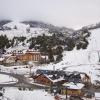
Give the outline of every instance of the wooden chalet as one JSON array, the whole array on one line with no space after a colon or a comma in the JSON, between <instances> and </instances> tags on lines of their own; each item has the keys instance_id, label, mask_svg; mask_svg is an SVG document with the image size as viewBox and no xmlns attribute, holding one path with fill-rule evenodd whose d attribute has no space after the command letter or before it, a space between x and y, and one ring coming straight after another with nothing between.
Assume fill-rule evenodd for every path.
<instances>
[{"instance_id":1,"label":"wooden chalet","mask_svg":"<svg viewBox=\"0 0 100 100\"><path fill-rule=\"evenodd\" d=\"M58 77L54 75L40 74L34 77L33 78L35 83L36 83L48 86L54 85L63 84L65 81L66 80L62 77Z\"/></svg>"},{"instance_id":2,"label":"wooden chalet","mask_svg":"<svg viewBox=\"0 0 100 100\"><path fill-rule=\"evenodd\" d=\"M75 83L71 82L69 83L65 83L64 82L63 87L61 91L62 94L66 95L66 94L70 96L83 96L84 95L82 91L82 90L84 86L84 84L80 83Z\"/></svg>"},{"instance_id":3,"label":"wooden chalet","mask_svg":"<svg viewBox=\"0 0 100 100\"><path fill-rule=\"evenodd\" d=\"M3 61L3 63L7 63L8 64L17 62L16 61L16 56L7 56L9 57L5 57Z\"/></svg>"},{"instance_id":4,"label":"wooden chalet","mask_svg":"<svg viewBox=\"0 0 100 100\"><path fill-rule=\"evenodd\" d=\"M81 73L80 75L81 77L82 83L91 83L91 80L90 76L85 73Z\"/></svg>"},{"instance_id":5,"label":"wooden chalet","mask_svg":"<svg viewBox=\"0 0 100 100\"><path fill-rule=\"evenodd\" d=\"M39 52L25 52L27 53L23 54L16 55L17 59L23 62L34 61L35 62L39 62L41 59L41 53Z\"/></svg>"}]
</instances>

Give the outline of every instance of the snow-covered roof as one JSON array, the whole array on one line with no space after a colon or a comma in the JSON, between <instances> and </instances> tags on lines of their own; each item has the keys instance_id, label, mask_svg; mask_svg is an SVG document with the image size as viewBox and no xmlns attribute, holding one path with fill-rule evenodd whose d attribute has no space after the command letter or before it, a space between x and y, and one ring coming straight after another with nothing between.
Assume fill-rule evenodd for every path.
<instances>
[{"instance_id":1,"label":"snow-covered roof","mask_svg":"<svg viewBox=\"0 0 100 100\"><path fill-rule=\"evenodd\" d=\"M44 59L48 59L48 56L42 55L41 57Z\"/></svg>"},{"instance_id":2,"label":"snow-covered roof","mask_svg":"<svg viewBox=\"0 0 100 100\"><path fill-rule=\"evenodd\" d=\"M96 91L95 96L96 98L100 98L100 93L97 93Z\"/></svg>"},{"instance_id":3,"label":"snow-covered roof","mask_svg":"<svg viewBox=\"0 0 100 100\"><path fill-rule=\"evenodd\" d=\"M68 83L64 83L63 86L67 87L69 89L82 89L84 86L84 84L80 83L75 83L72 82Z\"/></svg>"},{"instance_id":4,"label":"snow-covered roof","mask_svg":"<svg viewBox=\"0 0 100 100\"><path fill-rule=\"evenodd\" d=\"M31 52L29 51L25 53L34 53L32 54L36 53L34 54L40 54L42 52L35 51Z\"/></svg>"},{"instance_id":5,"label":"snow-covered roof","mask_svg":"<svg viewBox=\"0 0 100 100\"><path fill-rule=\"evenodd\" d=\"M4 59L5 57L9 57L13 55L11 54L3 54Z\"/></svg>"},{"instance_id":6,"label":"snow-covered roof","mask_svg":"<svg viewBox=\"0 0 100 100\"><path fill-rule=\"evenodd\" d=\"M51 73L53 74L46 74L48 73L42 74L44 73L40 73L36 75L40 76L43 75L44 76L53 83L55 83L60 82L65 80L64 77L56 74Z\"/></svg>"},{"instance_id":7,"label":"snow-covered roof","mask_svg":"<svg viewBox=\"0 0 100 100\"><path fill-rule=\"evenodd\" d=\"M53 75L48 75L44 74L48 79L54 83L59 82L65 80L64 77L60 77L58 78L52 79Z\"/></svg>"},{"instance_id":8,"label":"snow-covered roof","mask_svg":"<svg viewBox=\"0 0 100 100\"><path fill-rule=\"evenodd\" d=\"M51 81L53 81L53 83L59 82L64 80L64 78L62 77L59 78Z\"/></svg>"},{"instance_id":9,"label":"snow-covered roof","mask_svg":"<svg viewBox=\"0 0 100 100\"><path fill-rule=\"evenodd\" d=\"M0 61L3 61L5 59L2 57L1 56Z\"/></svg>"}]
</instances>

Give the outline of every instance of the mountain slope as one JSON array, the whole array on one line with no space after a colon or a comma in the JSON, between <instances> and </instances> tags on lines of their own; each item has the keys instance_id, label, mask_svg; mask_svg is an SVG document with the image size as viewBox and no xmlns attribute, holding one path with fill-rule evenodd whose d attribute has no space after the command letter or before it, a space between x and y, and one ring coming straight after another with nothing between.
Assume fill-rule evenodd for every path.
<instances>
[{"instance_id":1,"label":"mountain slope","mask_svg":"<svg viewBox=\"0 0 100 100\"><path fill-rule=\"evenodd\" d=\"M63 33L67 33L65 32L70 33L72 33L74 30L70 28L62 27L58 27L51 24L46 23L39 21L24 21L21 23L27 24L25 25L29 24L31 28L32 27L36 27L41 28L48 29L50 33L61 33L59 32Z\"/></svg>"},{"instance_id":2,"label":"mountain slope","mask_svg":"<svg viewBox=\"0 0 100 100\"><path fill-rule=\"evenodd\" d=\"M75 31L67 28L62 28L56 27L50 24L46 24L39 22L25 22L21 23L11 22L2 26L4 30L1 29L0 34L0 35L5 34L11 39L14 37L18 37L22 36L26 37L26 40L24 42L25 44L26 45L22 46L23 42L19 42L19 44L12 48L23 48L23 47L28 48L29 44L28 42L27 44L27 40L35 37L42 36L44 33L47 37L48 36L52 36L55 32L57 40L58 43L58 40L64 41L64 46L68 46L72 45L74 46L70 49L73 51L66 51L66 49L63 53L63 56L62 61L61 61L58 63L57 64L51 63L47 65L40 66L40 68L47 69L53 69L55 66L55 69L69 71L75 71L84 72L91 76L91 79L92 83L97 83L95 82L100 81L100 70L99 66L100 58L100 38L99 40L100 34L100 27L99 23L96 24L83 27L82 29L76 30ZM80 48L78 51L76 48L78 43L81 43L81 47L84 43L84 39L88 44L84 50ZM47 41L44 41L44 43L47 43ZM41 39L42 39L45 37L43 36ZM51 37L51 41L52 41L52 37ZM11 50L12 47L10 47ZM48 46L47 44L46 46Z\"/></svg>"},{"instance_id":3,"label":"mountain slope","mask_svg":"<svg viewBox=\"0 0 100 100\"><path fill-rule=\"evenodd\" d=\"M75 47L74 50L70 51L64 51L63 54L63 60L60 62L56 64L50 64L44 67L44 66L41 68L46 69L44 68L49 69L53 69L55 68L57 70L61 70L73 72L75 71L87 73L91 78L91 82L94 84L97 84L98 80L100 83L100 64L99 66L100 62L100 37L99 39L100 35L100 29L94 29L96 30L91 30L91 35L89 39L87 40L89 40L89 44L87 48L88 49L82 50L83 49L78 50L77 51Z\"/></svg>"},{"instance_id":4,"label":"mountain slope","mask_svg":"<svg viewBox=\"0 0 100 100\"><path fill-rule=\"evenodd\" d=\"M0 31L0 35L5 35L10 39L12 39L14 37L21 37L21 36L29 38L32 37L37 37L39 35L44 35L42 34L50 35L48 31L48 29L38 28L40 27L33 27L35 28L30 27L29 23L28 25L27 25L23 23L17 22L11 22L3 25L1 30Z\"/></svg>"}]
</instances>

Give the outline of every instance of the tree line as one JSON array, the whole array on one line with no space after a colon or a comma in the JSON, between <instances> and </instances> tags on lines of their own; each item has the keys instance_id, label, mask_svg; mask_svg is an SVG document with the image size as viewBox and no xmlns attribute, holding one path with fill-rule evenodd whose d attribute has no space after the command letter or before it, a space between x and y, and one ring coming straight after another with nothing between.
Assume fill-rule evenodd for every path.
<instances>
[{"instance_id":1,"label":"tree line","mask_svg":"<svg viewBox=\"0 0 100 100\"><path fill-rule=\"evenodd\" d=\"M56 61L58 61L62 60L63 55L62 54L62 53L64 50L69 51L74 50L72 49L76 47L77 50L82 49L86 49L89 43L88 42L88 37L89 37L91 33L89 32L87 31L89 30L85 30L83 31L78 32L80 33L76 33L75 37L72 33L72 36L66 36L66 37L62 34L54 34L54 33L50 36L46 36L44 33L42 36L32 37L28 39L27 38L23 36L19 37L13 37L13 39L7 39L9 38L5 35L0 35L0 49L6 49L10 47L18 46L20 42L21 43L22 43L23 46L27 44L28 43L29 45L29 49L34 49L39 51L45 54L46 56L47 54L50 62L54 62L55 61L54 57L56 54Z\"/></svg>"}]
</instances>

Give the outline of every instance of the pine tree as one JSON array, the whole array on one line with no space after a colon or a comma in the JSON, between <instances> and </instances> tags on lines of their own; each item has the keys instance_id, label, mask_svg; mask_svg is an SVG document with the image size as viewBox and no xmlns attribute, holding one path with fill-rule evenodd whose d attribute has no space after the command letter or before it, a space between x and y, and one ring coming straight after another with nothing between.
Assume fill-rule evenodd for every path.
<instances>
[{"instance_id":1,"label":"pine tree","mask_svg":"<svg viewBox=\"0 0 100 100\"><path fill-rule=\"evenodd\" d=\"M0 49L2 49L10 47L10 44L8 39L6 35L3 36L2 34L0 37Z\"/></svg>"},{"instance_id":2,"label":"pine tree","mask_svg":"<svg viewBox=\"0 0 100 100\"><path fill-rule=\"evenodd\" d=\"M57 53L57 56L56 61L60 61L62 59L63 55L62 54L63 50L62 46L58 46L56 49Z\"/></svg>"},{"instance_id":3,"label":"pine tree","mask_svg":"<svg viewBox=\"0 0 100 100\"><path fill-rule=\"evenodd\" d=\"M48 57L50 62L54 62L54 58L52 48L50 47L48 47Z\"/></svg>"}]
</instances>

